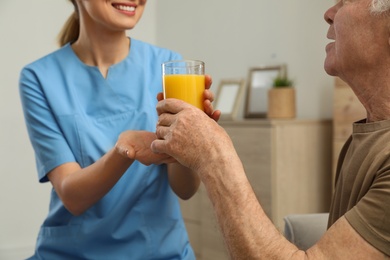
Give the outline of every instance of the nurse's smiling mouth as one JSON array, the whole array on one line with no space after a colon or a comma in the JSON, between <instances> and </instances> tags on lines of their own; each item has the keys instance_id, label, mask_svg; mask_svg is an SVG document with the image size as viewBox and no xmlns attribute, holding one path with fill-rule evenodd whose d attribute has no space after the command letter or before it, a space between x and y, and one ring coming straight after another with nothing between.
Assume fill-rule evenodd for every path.
<instances>
[{"instance_id":1,"label":"nurse's smiling mouth","mask_svg":"<svg viewBox=\"0 0 390 260\"><path fill-rule=\"evenodd\" d=\"M132 4L119 4L113 3L112 6L118 10L122 12L125 12L127 14L134 14L134 13L136 9L136 5Z\"/></svg>"}]
</instances>

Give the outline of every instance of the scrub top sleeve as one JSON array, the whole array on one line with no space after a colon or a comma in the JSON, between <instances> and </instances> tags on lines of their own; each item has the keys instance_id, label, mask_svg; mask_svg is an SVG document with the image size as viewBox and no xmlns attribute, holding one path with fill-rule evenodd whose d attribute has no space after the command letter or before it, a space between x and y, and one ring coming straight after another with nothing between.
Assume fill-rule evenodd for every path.
<instances>
[{"instance_id":1,"label":"scrub top sleeve","mask_svg":"<svg viewBox=\"0 0 390 260\"><path fill-rule=\"evenodd\" d=\"M47 101L44 93L39 83L39 79L32 69L24 68L21 73L19 84L19 91L25 120L30 141L35 152L35 156L38 173L39 182L48 182L47 173L56 167L67 162L74 162L75 158L60 129Z\"/></svg>"}]
</instances>

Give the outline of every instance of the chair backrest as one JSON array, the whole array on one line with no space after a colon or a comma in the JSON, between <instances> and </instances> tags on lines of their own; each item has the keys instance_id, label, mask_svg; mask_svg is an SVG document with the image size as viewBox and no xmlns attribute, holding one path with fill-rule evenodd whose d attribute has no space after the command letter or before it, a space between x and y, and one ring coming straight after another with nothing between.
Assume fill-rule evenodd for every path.
<instances>
[{"instance_id":1,"label":"chair backrest","mask_svg":"<svg viewBox=\"0 0 390 260\"><path fill-rule=\"evenodd\" d=\"M318 213L314 214L293 214L285 216L284 219L285 223L284 234L287 239L294 244L301 250L306 250L316 243L322 236L326 232L329 213Z\"/></svg>"}]
</instances>

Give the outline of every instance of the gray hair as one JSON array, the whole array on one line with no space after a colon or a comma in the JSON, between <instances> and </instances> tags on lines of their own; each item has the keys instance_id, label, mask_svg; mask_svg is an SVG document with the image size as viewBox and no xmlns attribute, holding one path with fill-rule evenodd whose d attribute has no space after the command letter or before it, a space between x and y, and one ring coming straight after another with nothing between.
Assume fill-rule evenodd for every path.
<instances>
[{"instance_id":1,"label":"gray hair","mask_svg":"<svg viewBox=\"0 0 390 260\"><path fill-rule=\"evenodd\" d=\"M390 0L372 0L372 2L370 8L371 12L375 14L380 14L390 10Z\"/></svg>"}]
</instances>

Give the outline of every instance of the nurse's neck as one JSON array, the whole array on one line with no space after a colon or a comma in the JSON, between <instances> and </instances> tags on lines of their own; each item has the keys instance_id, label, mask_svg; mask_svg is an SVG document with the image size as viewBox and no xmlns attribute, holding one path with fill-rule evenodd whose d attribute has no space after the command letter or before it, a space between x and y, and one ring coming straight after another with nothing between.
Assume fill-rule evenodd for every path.
<instances>
[{"instance_id":1,"label":"nurse's neck","mask_svg":"<svg viewBox=\"0 0 390 260\"><path fill-rule=\"evenodd\" d=\"M98 68L104 78L106 78L110 67L111 66L120 62L125 59L128 55L130 50L130 39L126 36L125 32L121 33L112 34L108 35L100 34L96 37L90 37L93 35L87 35L80 32L78 40L71 45L75 53L79 58L82 62L89 66L94 66Z\"/></svg>"}]
</instances>

